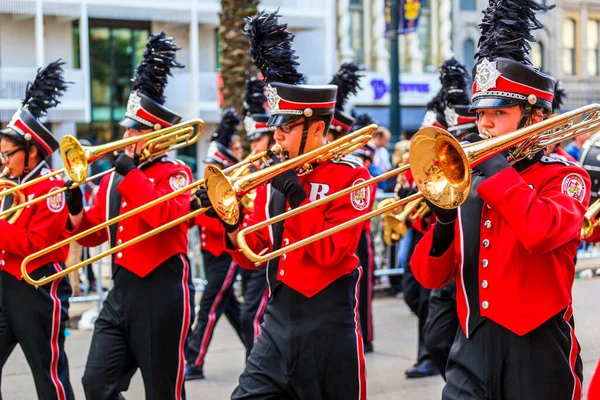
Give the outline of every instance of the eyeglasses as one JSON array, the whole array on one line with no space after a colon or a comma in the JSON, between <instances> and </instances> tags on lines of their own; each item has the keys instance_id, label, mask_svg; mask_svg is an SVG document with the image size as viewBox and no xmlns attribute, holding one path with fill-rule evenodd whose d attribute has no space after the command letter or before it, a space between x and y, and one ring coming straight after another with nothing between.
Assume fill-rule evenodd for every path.
<instances>
[{"instance_id":1,"label":"eyeglasses","mask_svg":"<svg viewBox=\"0 0 600 400\"><path fill-rule=\"evenodd\" d=\"M293 128L300 125L304 123L304 119L299 122L294 124L286 124L275 127L275 129L279 129L286 134L291 132Z\"/></svg>"},{"instance_id":2,"label":"eyeglasses","mask_svg":"<svg viewBox=\"0 0 600 400\"><path fill-rule=\"evenodd\" d=\"M0 155L3 161L7 163L10 162L11 157L18 152L23 150L22 148L18 148L14 150L6 153L1 153Z\"/></svg>"}]
</instances>

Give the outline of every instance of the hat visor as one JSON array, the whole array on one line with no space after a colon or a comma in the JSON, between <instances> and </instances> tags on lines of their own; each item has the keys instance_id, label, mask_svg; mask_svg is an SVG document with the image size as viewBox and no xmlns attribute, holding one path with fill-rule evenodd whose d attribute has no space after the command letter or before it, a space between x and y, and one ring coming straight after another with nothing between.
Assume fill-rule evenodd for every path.
<instances>
[{"instance_id":1,"label":"hat visor","mask_svg":"<svg viewBox=\"0 0 600 400\"><path fill-rule=\"evenodd\" d=\"M518 100L510 100L505 98L497 97L481 97L474 100L469 110L472 112L478 109L508 108L524 103Z\"/></svg>"},{"instance_id":2,"label":"hat visor","mask_svg":"<svg viewBox=\"0 0 600 400\"><path fill-rule=\"evenodd\" d=\"M119 123L122 127L140 130L151 129L153 129L153 127L148 126L137 121L129 118L125 116Z\"/></svg>"},{"instance_id":3,"label":"hat visor","mask_svg":"<svg viewBox=\"0 0 600 400\"><path fill-rule=\"evenodd\" d=\"M267 126L271 127L275 127L292 123L304 117L303 115L281 114L277 114L275 115L271 115L267 123Z\"/></svg>"}]
</instances>

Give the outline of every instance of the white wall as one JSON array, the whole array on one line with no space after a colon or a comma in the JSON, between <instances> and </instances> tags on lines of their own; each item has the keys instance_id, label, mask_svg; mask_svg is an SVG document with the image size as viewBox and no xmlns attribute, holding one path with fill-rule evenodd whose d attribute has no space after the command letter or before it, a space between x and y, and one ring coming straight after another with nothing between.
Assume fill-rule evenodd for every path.
<instances>
[{"instance_id":1,"label":"white wall","mask_svg":"<svg viewBox=\"0 0 600 400\"><path fill-rule=\"evenodd\" d=\"M203 24L199 26L199 48L200 62L199 64L200 72L214 72L216 69L216 53L215 26Z\"/></svg>"},{"instance_id":2,"label":"white wall","mask_svg":"<svg viewBox=\"0 0 600 400\"><path fill-rule=\"evenodd\" d=\"M36 67L35 50L34 20L33 16L25 18L25 16L17 15L0 14L0 66L17 67ZM22 17L26 19L19 19Z\"/></svg>"},{"instance_id":3,"label":"white wall","mask_svg":"<svg viewBox=\"0 0 600 400\"><path fill-rule=\"evenodd\" d=\"M73 44L72 21L68 20L62 20L55 17L50 17L46 16L44 19L44 51L45 65L60 58L61 59L66 62L65 68L73 68Z\"/></svg>"}]
</instances>

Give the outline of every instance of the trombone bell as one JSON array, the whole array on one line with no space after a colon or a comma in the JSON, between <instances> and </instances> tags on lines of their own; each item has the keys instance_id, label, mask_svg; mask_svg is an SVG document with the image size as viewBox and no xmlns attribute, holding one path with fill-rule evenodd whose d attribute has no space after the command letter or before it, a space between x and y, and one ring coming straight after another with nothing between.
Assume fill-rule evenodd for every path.
<instances>
[{"instance_id":1,"label":"trombone bell","mask_svg":"<svg viewBox=\"0 0 600 400\"><path fill-rule=\"evenodd\" d=\"M83 146L79 142L76 138L70 135L67 135L61 140L60 149L62 159L66 174L74 182L80 183L86 180L88 171L88 158Z\"/></svg>"}]
</instances>

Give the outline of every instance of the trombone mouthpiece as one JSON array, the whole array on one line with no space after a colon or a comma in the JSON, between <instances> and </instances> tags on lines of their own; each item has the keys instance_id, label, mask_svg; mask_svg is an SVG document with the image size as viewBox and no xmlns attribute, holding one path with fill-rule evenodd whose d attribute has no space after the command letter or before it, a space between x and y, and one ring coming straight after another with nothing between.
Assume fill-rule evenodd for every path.
<instances>
[{"instance_id":1,"label":"trombone mouthpiece","mask_svg":"<svg viewBox=\"0 0 600 400\"><path fill-rule=\"evenodd\" d=\"M276 143L276 144L272 146L270 150L274 153L280 155L283 151L283 150L282 146L278 143Z\"/></svg>"},{"instance_id":2,"label":"trombone mouthpiece","mask_svg":"<svg viewBox=\"0 0 600 400\"><path fill-rule=\"evenodd\" d=\"M10 171L8 167L5 167L2 171L2 173L0 173L0 179L4 178L8 175Z\"/></svg>"}]
</instances>

